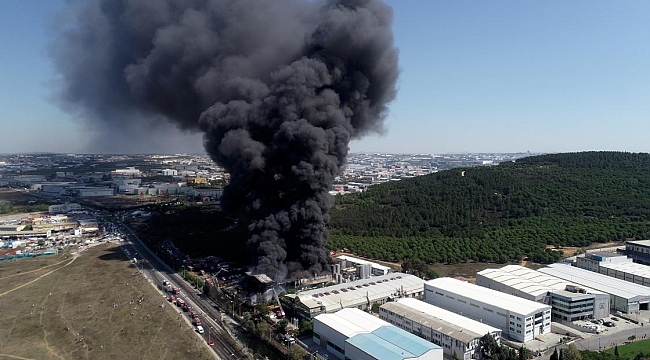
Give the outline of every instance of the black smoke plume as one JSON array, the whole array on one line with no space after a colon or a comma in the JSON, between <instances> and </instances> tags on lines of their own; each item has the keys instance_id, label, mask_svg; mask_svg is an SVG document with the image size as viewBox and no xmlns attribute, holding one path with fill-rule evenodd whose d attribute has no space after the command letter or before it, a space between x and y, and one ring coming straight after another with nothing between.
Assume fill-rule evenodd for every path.
<instances>
[{"instance_id":1,"label":"black smoke plume","mask_svg":"<svg viewBox=\"0 0 650 360\"><path fill-rule=\"evenodd\" d=\"M398 73L397 56L391 31L392 10L379 0L90 0L75 8L70 26L63 27L52 49L53 58L62 78L61 100L66 108L77 112L105 138L121 137L125 131L133 135L132 129L158 128L169 122L184 130L204 132L204 145L211 158L232 175L222 201L224 209L235 213L249 224L249 243L258 253L257 271L277 279L297 276L301 269L315 275L330 269L326 246L328 235L328 211L334 202L327 192L347 158L349 140L381 130L389 102L395 98ZM140 131L137 136L146 136L147 131Z\"/></svg>"}]
</instances>

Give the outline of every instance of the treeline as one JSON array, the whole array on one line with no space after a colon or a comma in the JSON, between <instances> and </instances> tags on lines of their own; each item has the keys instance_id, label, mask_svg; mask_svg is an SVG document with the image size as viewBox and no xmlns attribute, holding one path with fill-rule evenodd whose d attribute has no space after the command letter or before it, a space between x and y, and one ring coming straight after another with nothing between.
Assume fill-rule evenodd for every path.
<instances>
[{"instance_id":1,"label":"treeline","mask_svg":"<svg viewBox=\"0 0 650 360\"><path fill-rule=\"evenodd\" d=\"M416 178L373 186L364 193L337 197L332 215L330 246L336 249L345 247L364 256L390 261L416 257L431 262L455 263L469 260L495 262L517 261L527 256L534 261L543 263L556 261L562 254L546 249L547 245L583 247L593 243L646 238L650 229L650 155L612 152L588 152L530 157L497 166L455 169Z\"/></svg>"}]
</instances>

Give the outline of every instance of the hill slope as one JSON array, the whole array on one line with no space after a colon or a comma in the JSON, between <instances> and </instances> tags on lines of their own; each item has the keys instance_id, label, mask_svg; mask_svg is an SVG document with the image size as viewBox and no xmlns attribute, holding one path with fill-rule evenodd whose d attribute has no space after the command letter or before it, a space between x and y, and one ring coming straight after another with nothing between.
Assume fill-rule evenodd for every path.
<instances>
[{"instance_id":1,"label":"hill slope","mask_svg":"<svg viewBox=\"0 0 650 360\"><path fill-rule=\"evenodd\" d=\"M496 166L455 169L416 178L373 186L367 192L338 197L332 212L330 247L336 249L347 247L352 251L371 258L392 261L408 258L417 258L431 263L440 262L456 263L467 260L504 262L521 260L525 255L538 262L554 262L561 254L546 249L546 245L565 246L586 246L592 243L647 237L650 229L650 155L613 152L586 152L535 156Z\"/></svg>"}]
</instances>

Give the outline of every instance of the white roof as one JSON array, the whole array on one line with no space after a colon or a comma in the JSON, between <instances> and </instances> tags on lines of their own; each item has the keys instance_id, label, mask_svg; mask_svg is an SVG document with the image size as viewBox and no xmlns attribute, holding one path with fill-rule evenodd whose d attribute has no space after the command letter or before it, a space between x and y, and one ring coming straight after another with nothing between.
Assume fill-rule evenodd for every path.
<instances>
[{"instance_id":1,"label":"white roof","mask_svg":"<svg viewBox=\"0 0 650 360\"><path fill-rule=\"evenodd\" d=\"M519 314L525 315L549 309L552 307L540 303L515 296L452 278L447 277L443 277L428 281L427 285L452 293L472 299L482 303L489 304L495 307L509 310Z\"/></svg>"},{"instance_id":2,"label":"white roof","mask_svg":"<svg viewBox=\"0 0 650 360\"><path fill-rule=\"evenodd\" d=\"M477 321L461 315L422 301L412 298L405 298L397 301L397 303L404 305L416 311L421 312L449 323L477 334L480 337L488 333L501 333L501 329L496 328L487 324Z\"/></svg>"},{"instance_id":3,"label":"white roof","mask_svg":"<svg viewBox=\"0 0 650 360\"><path fill-rule=\"evenodd\" d=\"M336 258L339 259L344 260L359 264L371 264L372 267L380 269L391 270L390 266L386 266L373 262L362 259L357 258L345 255L341 255Z\"/></svg>"},{"instance_id":4,"label":"white roof","mask_svg":"<svg viewBox=\"0 0 650 360\"><path fill-rule=\"evenodd\" d=\"M340 310L336 313L326 314L322 314L315 317L315 321L318 321L349 338L357 334L372 332L380 327L390 325L390 324L358 309L354 308Z\"/></svg>"},{"instance_id":5,"label":"white roof","mask_svg":"<svg viewBox=\"0 0 650 360\"><path fill-rule=\"evenodd\" d=\"M546 295L548 292L553 291L553 289L530 280L522 278L518 276L502 270L500 269L484 269L476 274L498 282L509 287L534 296Z\"/></svg>"},{"instance_id":6,"label":"white roof","mask_svg":"<svg viewBox=\"0 0 650 360\"><path fill-rule=\"evenodd\" d=\"M542 286L550 288L554 290L566 290L566 285L580 286L576 283L573 283L560 278L556 277L531 269L518 265L508 265L498 269L500 270L521 278L541 285ZM604 292L579 285L585 289L588 294L605 294Z\"/></svg>"},{"instance_id":7,"label":"white roof","mask_svg":"<svg viewBox=\"0 0 650 360\"><path fill-rule=\"evenodd\" d=\"M540 272L568 280L578 284L597 289L609 294L630 300L636 301L639 298L645 298L650 297L650 288L648 287L587 270L582 269L568 265L560 264L555 263L543 268L539 269Z\"/></svg>"},{"instance_id":8,"label":"white roof","mask_svg":"<svg viewBox=\"0 0 650 360\"><path fill-rule=\"evenodd\" d=\"M386 275L378 276L351 282L300 292L297 295L301 302L312 309L314 302L325 307L325 311L328 312L348 307L355 307L363 303L371 302L390 297L396 297L402 292L409 294L424 291L424 280L412 275L400 273L391 273Z\"/></svg>"},{"instance_id":9,"label":"white roof","mask_svg":"<svg viewBox=\"0 0 650 360\"><path fill-rule=\"evenodd\" d=\"M650 266L645 265L631 262L627 262L623 263L599 263L600 267L619 271L627 273L646 278L650 278Z\"/></svg>"},{"instance_id":10,"label":"white roof","mask_svg":"<svg viewBox=\"0 0 650 360\"><path fill-rule=\"evenodd\" d=\"M626 241L626 244L632 244L642 246L650 246L650 240L636 240L634 241Z\"/></svg>"}]
</instances>

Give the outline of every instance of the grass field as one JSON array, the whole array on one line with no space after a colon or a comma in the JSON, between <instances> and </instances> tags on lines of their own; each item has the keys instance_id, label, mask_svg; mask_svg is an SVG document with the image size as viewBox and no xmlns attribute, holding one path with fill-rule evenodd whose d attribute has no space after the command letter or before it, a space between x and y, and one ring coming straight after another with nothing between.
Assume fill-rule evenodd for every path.
<instances>
[{"instance_id":1,"label":"grass field","mask_svg":"<svg viewBox=\"0 0 650 360\"><path fill-rule=\"evenodd\" d=\"M618 346L619 356L622 359L627 358L632 359L640 352L644 352L644 354L650 353L650 339L646 339L631 343L626 345ZM614 354L614 348L610 348L604 351L606 353Z\"/></svg>"},{"instance_id":2,"label":"grass field","mask_svg":"<svg viewBox=\"0 0 650 360\"><path fill-rule=\"evenodd\" d=\"M168 305L156 290L144 280L115 244L104 244L85 250L77 257L70 253L45 258L25 259L0 263L0 359L213 359L209 350L172 306Z\"/></svg>"},{"instance_id":3,"label":"grass field","mask_svg":"<svg viewBox=\"0 0 650 360\"><path fill-rule=\"evenodd\" d=\"M10 189L0 189L0 214L12 214L26 212L47 211L48 205L44 200L33 195Z\"/></svg>"}]
</instances>

